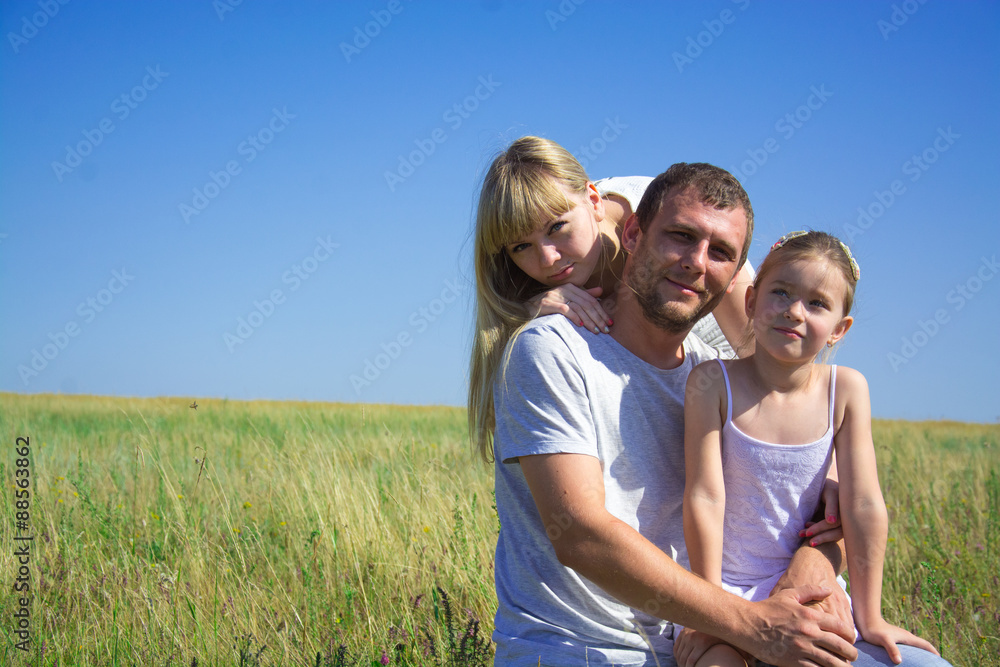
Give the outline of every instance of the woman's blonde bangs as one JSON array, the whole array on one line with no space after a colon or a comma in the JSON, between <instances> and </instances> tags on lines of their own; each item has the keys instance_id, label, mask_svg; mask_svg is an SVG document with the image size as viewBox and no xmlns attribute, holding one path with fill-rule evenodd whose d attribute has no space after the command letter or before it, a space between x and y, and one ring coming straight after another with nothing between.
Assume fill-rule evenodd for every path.
<instances>
[{"instance_id":1,"label":"woman's blonde bangs","mask_svg":"<svg viewBox=\"0 0 1000 667\"><path fill-rule=\"evenodd\" d=\"M527 173L522 171L517 178L498 178L495 189L490 193L492 201L481 199L479 206L481 220L484 224L482 231L486 251L491 255L497 254L511 244L535 231L539 225L562 215L573 207L573 203L555 181L540 170L533 170Z\"/></svg>"}]
</instances>

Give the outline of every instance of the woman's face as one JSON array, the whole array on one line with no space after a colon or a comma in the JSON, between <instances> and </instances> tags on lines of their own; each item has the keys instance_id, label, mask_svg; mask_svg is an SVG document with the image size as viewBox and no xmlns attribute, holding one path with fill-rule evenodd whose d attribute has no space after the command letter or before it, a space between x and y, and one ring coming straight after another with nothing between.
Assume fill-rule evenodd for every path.
<instances>
[{"instance_id":1,"label":"woman's face","mask_svg":"<svg viewBox=\"0 0 1000 667\"><path fill-rule=\"evenodd\" d=\"M596 269L601 255L600 222L604 217L603 203L593 184L589 183L585 194L573 194L560 183L560 188L575 205L568 211L554 219L542 221L532 233L507 245L505 250L513 261L522 271L542 284L551 287L568 284L584 287Z\"/></svg>"}]
</instances>

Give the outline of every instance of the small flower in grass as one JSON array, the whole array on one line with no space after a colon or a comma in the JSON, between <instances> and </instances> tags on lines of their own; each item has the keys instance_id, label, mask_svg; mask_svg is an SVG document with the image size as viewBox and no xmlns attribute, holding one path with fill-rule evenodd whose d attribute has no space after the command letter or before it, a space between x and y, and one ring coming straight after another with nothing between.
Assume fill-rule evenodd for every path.
<instances>
[{"instance_id":1,"label":"small flower in grass","mask_svg":"<svg viewBox=\"0 0 1000 667\"><path fill-rule=\"evenodd\" d=\"M239 528L235 528L235 527L232 529L234 533L239 534L241 534L241 530Z\"/></svg>"},{"instance_id":2,"label":"small flower in grass","mask_svg":"<svg viewBox=\"0 0 1000 667\"><path fill-rule=\"evenodd\" d=\"M153 512L150 512L150 516L155 520L160 520L160 516Z\"/></svg>"},{"instance_id":3,"label":"small flower in grass","mask_svg":"<svg viewBox=\"0 0 1000 667\"><path fill-rule=\"evenodd\" d=\"M57 503L62 503L64 502L62 498L59 498L57 501Z\"/></svg>"},{"instance_id":4,"label":"small flower in grass","mask_svg":"<svg viewBox=\"0 0 1000 667\"><path fill-rule=\"evenodd\" d=\"M286 522L284 521L282 521L278 524L281 526L285 526L286 524Z\"/></svg>"},{"instance_id":5,"label":"small flower in grass","mask_svg":"<svg viewBox=\"0 0 1000 667\"><path fill-rule=\"evenodd\" d=\"M423 528L423 532L425 533L429 533L430 531L430 527L425 525Z\"/></svg>"},{"instance_id":6,"label":"small flower in grass","mask_svg":"<svg viewBox=\"0 0 1000 667\"><path fill-rule=\"evenodd\" d=\"M79 496L78 492L75 492L73 493L74 497L79 497Z\"/></svg>"},{"instance_id":7,"label":"small flower in grass","mask_svg":"<svg viewBox=\"0 0 1000 667\"><path fill-rule=\"evenodd\" d=\"M182 494L178 494L177 497L180 501L181 500L185 497Z\"/></svg>"},{"instance_id":8,"label":"small flower in grass","mask_svg":"<svg viewBox=\"0 0 1000 667\"><path fill-rule=\"evenodd\" d=\"M382 665L388 665L390 661L389 658L384 649L383 650L379 659L379 663Z\"/></svg>"},{"instance_id":9,"label":"small flower in grass","mask_svg":"<svg viewBox=\"0 0 1000 667\"><path fill-rule=\"evenodd\" d=\"M252 505L249 501L245 501L247 502L244 502L243 507L245 509L249 509L253 506Z\"/></svg>"}]
</instances>

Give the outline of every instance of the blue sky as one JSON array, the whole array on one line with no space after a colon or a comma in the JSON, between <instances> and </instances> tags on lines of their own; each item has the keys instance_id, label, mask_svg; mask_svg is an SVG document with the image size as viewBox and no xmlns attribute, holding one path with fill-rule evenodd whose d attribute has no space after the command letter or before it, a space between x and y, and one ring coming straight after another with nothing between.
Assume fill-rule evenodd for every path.
<instances>
[{"instance_id":1,"label":"blue sky","mask_svg":"<svg viewBox=\"0 0 1000 667\"><path fill-rule=\"evenodd\" d=\"M744 181L758 221L750 258L755 265L781 233L807 227L836 233L853 247L862 268L854 325L836 358L868 376L876 417L996 422L1000 318L1000 233L996 201L1000 148L1000 4L942 1L799 3L754 0L658 3L383 0L335 3L273 3L260 0L132 3L39 0L3 3L0 55L0 390L142 396L214 397L463 405L472 317L471 232L479 181L496 151L525 133L549 137L584 159L590 176L655 175L676 161L708 161L730 169Z\"/></svg>"}]
</instances>

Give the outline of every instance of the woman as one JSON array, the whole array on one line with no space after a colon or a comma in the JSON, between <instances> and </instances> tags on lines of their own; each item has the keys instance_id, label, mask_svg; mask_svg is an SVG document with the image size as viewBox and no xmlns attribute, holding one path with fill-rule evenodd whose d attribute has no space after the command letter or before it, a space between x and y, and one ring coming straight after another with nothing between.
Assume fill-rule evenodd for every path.
<instances>
[{"instance_id":1,"label":"woman","mask_svg":"<svg viewBox=\"0 0 1000 667\"><path fill-rule=\"evenodd\" d=\"M493 410L493 382L506 345L524 324L536 316L559 313L597 333L607 333L613 322L597 298L614 292L625 261L620 242L621 227L637 207L649 179L640 177L614 178L592 183L578 161L557 143L530 135L517 140L494 160L485 176L479 200L474 244L477 299L477 321L470 368L469 413L470 433L483 459L490 462L492 454ZM745 267L740 281L713 313L697 324L694 332L728 358L734 356L732 344L745 331L744 292L752 277Z\"/></svg>"}]
</instances>

